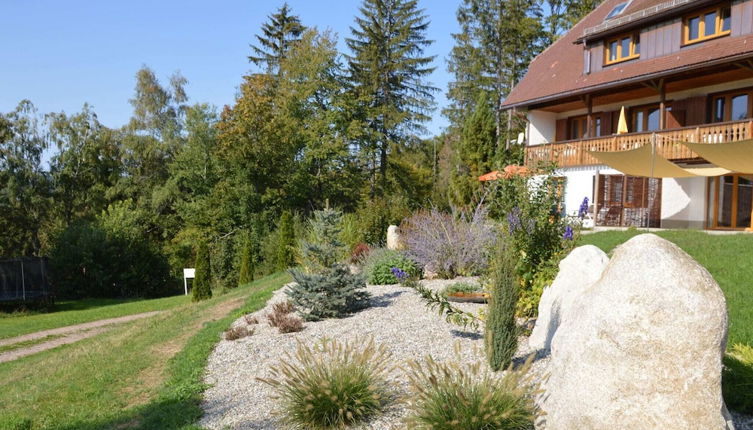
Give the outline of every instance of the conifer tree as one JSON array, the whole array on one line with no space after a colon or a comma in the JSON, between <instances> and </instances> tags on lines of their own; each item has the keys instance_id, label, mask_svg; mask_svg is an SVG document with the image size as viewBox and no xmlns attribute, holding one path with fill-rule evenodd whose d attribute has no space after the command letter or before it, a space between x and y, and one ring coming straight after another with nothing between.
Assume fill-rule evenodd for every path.
<instances>
[{"instance_id":1,"label":"conifer tree","mask_svg":"<svg viewBox=\"0 0 753 430\"><path fill-rule=\"evenodd\" d=\"M239 278L238 282L239 286L247 284L254 281L254 276L256 260L258 253L258 247L256 235L254 233L250 233L244 242L241 257Z\"/></svg>"},{"instance_id":2,"label":"conifer tree","mask_svg":"<svg viewBox=\"0 0 753 430\"><path fill-rule=\"evenodd\" d=\"M519 294L515 269L516 262L515 253L502 241L498 248L491 271L490 281L491 285L490 292L490 297L484 335L486 355L491 368L495 371L508 367L517 349L517 338L518 334L515 317L515 312Z\"/></svg>"},{"instance_id":3,"label":"conifer tree","mask_svg":"<svg viewBox=\"0 0 753 430\"><path fill-rule=\"evenodd\" d=\"M299 41L306 28L302 25L299 16L291 14L291 10L286 3L276 12L268 17L268 22L262 25L262 34L255 36L259 45L251 45L253 54L248 57L249 61L262 68L268 73L277 73L280 63L286 56L289 50L293 44Z\"/></svg>"},{"instance_id":4,"label":"conifer tree","mask_svg":"<svg viewBox=\"0 0 753 430\"><path fill-rule=\"evenodd\" d=\"M294 261L295 232L293 222L293 217L290 211L284 211L280 218L278 225L277 236L278 242L276 260L276 270L284 270L293 265Z\"/></svg>"},{"instance_id":5,"label":"conifer tree","mask_svg":"<svg viewBox=\"0 0 753 430\"><path fill-rule=\"evenodd\" d=\"M192 300L195 302L205 300L212 297L211 282L211 276L209 254L208 248L206 243L202 241L199 245L196 253L195 276L192 288Z\"/></svg>"},{"instance_id":6,"label":"conifer tree","mask_svg":"<svg viewBox=\"0 0 753 430\"><path fill-rule=\"evenodd\" d=\"M304 319L312 321L324 318L338 318L366 307L370 296L366 289L365 279L360 275L352 274L347 266L338 261L344 246L337 237L341 231L342 213L331 209L326 209L315 213L308 226L307 240L302 241L300 251L304 261L306 271L300 270L291 270L291 274L296 282L286 290L289 297L303 315Z\"/></svg>"},{"instance_id":7,"label":"conifer tree","mask_svg":"<svg viewBox=\"0 0 753 430\"><path fill-rule=\"evenodd\" d=\"M415 132L423 130L423 124L430 119L428 115L434 106L434 89L424 80L434 69L431 65L434 57L424 55L424 49L433 42L425 37L429 22L417 0L364 0L355 26L351 28L352 37L345 40L352 53L349 57L349 75L357 120L365 131L359 140L370 171L372 182L372 194L377 186L383 190L386 186L390 154L406 148L416 140Z\"/></svg>"}]
</instances>

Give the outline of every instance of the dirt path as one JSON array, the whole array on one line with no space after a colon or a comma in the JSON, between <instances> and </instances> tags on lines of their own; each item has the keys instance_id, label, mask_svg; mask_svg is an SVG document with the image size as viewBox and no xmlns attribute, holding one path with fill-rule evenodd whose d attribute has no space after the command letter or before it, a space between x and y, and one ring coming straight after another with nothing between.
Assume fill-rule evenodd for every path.
<instances>
[{"instance_id":1,"label":"dirt path","mask_svg":"<svg viewBox=\"0 0 753 430\"><path fill-rule=\"evenodd\" d=\"M110 329L109 326L128 322L153 316L158 314L162 311L154 311L107 319L41 331L11 338L0 340L0 346L12 345L17 343L37 340L52 336L62 336L51 340L26 347L23 347L2 353L0 353L0 363L10 361L63 345L73 343L97 335Z\"/></svg>"}]
</instances>

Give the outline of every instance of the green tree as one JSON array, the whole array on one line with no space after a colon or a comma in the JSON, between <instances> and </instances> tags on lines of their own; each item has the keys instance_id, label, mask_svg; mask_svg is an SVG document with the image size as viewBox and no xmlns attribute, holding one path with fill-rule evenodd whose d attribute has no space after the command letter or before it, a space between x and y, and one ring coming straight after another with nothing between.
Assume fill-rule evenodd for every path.
<instances>
[{"instance_id":1,"label":"green tree","mask_svg":"<svg viewBox=\"0 0 753 430\"><path fill-rule=\"evenodd\" d=\"M195 276L192 287L192 299L194 302L208 299L212 297L211 280L210 260L208 248L205 242L202 241L199 245L196 252Z\"/></svg>"},{"instance_id":2,"label":"green tree","mask_svg":"<svg viewBox=\"0 0 753 430\"><path fill-rule=\"evenodd\" d=\"M456 42L449 59L448 69L456 78L449 85L448 97L452 103L444 112L455 128L460 128L473 111L480 92L484 91L489 94L494 107L496 146L510 152L508 142L522 127L522 122L510 113L505 117L501 108L501 104L514 86L524 75L530 62L545 46L546 39L542 21L542 13L538 0L464 0L456 13L462 32L453 35ZM502 162L517 162L515 154L506 154Z\"/></svg>"},{"instance_id":3,"label":"green tree","mask_svg":"<svg viewBox=\"0 0 753 430\"><path fill-rule=\"evenodd\" d=\"M460 141L455 152L456 159L451 172L450 187L450 201L459 206L466 206L472 203L480 187L479 176L489 172L495 167L496 143L495 116L487 93L481 92L475 104L474 112L467 118L463 127Z\"/></svg>"},{"instance_id":4,"label":"green tree","mask_svg":"<svg viewBox=\"0 0 753 430\"><path fill-rule=\"evenodd\" d=\"M352 53L348 57L354 127L362 130L356 138L371 178L371 194L384 191L387 186L390 154L409 147L417 141L415 133L421 131L434 105L434 89L424 80L434 69L431 65L434 57L424 55L424 49L433 42L425 37L429 22L415 0L364 0L355 26L351 28L352 37L345 40Z\"/></svg>"},{"instance_id":5,"label":"green tree","mask_svg":"<svg viewBox=\"0 0 753 430\"><path fill-rule=\"evenodd\" d=\"M546 0L547 7L549 14L544 19L547 40L545 44L549 45L587 15L601 3L601 0Z\"/></svg>"},{"instance_id":6,"label":"green tree","mask_svg":"<svg viewBox=\"0 0 753 430\"><path fill-rule=\"evenodd\" d=\"M344 243L339 239L342 232L342 212L330 208L314 212L308 223L308 229L306 237L302 240L299 248L302 268L310 273L317 272L327 269L345 257L348 250Z\"/></svg>"},{"instance_id":7,"label":"green tree","mask_svg":"<svg viewBox=\"0 0 753 430\"><path fill-rule=\"evenodd\" d=\"M241 286L254 281L254 277L259 253L259 247L258 238L256 232L252 230L250 233L248 233L243 245L240 265L239 282L238 280L239 286Z\"/></svg>"},{"instance_id":8,"label":"green tree","mask_svg":"<svg viewBox=\"0 0 753 430\"><path fill-rule=\"evenodd\" d=\"M491 368L496 372L509 366L517 349L517 340L518 332L515 317L516 307L519 293L515 269L516 255L514 251L507 246L506 242L501 240L491 268L490 280L490 298L484 333L486 354Z\"/></svg>"},{"instance_id":9,"label":"green tree","mask_svg":"<svg viewBox=\"0 0 753 430\"><path fill-rule=\"evenodd\" d=\"M80 113L69 116L64 113L48 114L46 118L49 125L49 141L56 146L58 151L51 159L50 168L54 198L57 203L54 208L61 223L66 226L76 218L96 216L106 208L109 202L107 196L108 192L117 182L120 177L122 169L120 157L120 150L117 132L104 126L99 122L95 114L86 103Z\"/></svg>"},{"instance_id":10,"label":"green tree","mask_svg":"<svg viewBox=\"0 0 753 430\"><path fill-rule=\"evenodd\" d=\"M0 256L12 257L34 255L40 255L43 249L44 227L49 215L51 189L49 177L43 170L41 163L41 156L46 147L46 143L39 131L37 111L30 101L24 99L13 112L0 116Z\"/></svg>"},{"instance_id":11,"label":"green tree","mask_svg":"<svg viewBox=\"0 0 753 430\"><path fill-rule=\"evenodd\" d=\"M295 240L296 242L293 215L288 211L284 211L281 216L277 228L277 241L276 268L278 271L287 269L293 265L295 256L294 252Z\"/></svg>"},{"instance_id":12,"label":"green tree","mask_svg":"<svg viewBox=\"0 0 753 430\"><path fill-rule=\"evenodd\" d=\"M267 73L276 73L282 60L287 56L289 50L295 43L299 41L306 28L301 23L300 19L297 15L293 15L286 2L277 12L268 17L268 22L262 25L262 34L255 36L259 45L251 45L253 55L248 57L249 61L260 67L264 68Z\"/></svg>"}]
</instances>

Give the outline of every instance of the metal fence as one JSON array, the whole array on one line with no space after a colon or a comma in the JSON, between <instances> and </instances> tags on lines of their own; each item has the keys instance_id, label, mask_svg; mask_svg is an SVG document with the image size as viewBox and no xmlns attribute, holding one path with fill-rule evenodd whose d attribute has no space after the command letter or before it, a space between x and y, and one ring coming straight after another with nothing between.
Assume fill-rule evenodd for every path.
<instances>
[{"instance_id":1,"label":"metal fence","mask_svg":"<svg viewBox=\"0 0 753 430\"><path fill-rule=\"evenodd\" d=\"M32 257L22 258L4 260L0 260L0 301L34 301L47 299L52 297L52 291L48 281L48 262L46 258Z\"/></svg>"}]
</instances>

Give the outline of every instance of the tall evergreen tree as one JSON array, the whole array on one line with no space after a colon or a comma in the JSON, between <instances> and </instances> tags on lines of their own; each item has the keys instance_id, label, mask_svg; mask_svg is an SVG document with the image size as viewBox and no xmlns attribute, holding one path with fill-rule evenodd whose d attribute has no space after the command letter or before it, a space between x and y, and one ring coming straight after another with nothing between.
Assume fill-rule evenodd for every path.
<instances>
[{"instance_id":1,"label":"tall evergreen tree","mask_svg":"<svg viewBox=\"0 0 753 430\"><path fill-rule=\"evenodd\" d=\"M541 21L542 12L538 0L464 0L456 13L462 32L453 35L456 42L450 57L448 70L455 75L455 80L451 82L448 94L451 104L444 112L458 130L475 108L474 104L480 92L485 91L490 94L494 108L496 145L507 149L509 137L514 136L521 125L513 117L504 115L500 106L512 88L524 75L530 62L544 47L545 35ZM517 161L508 156L506 161Z\"/></svg>"},{"instance_id":2,"label":"tall evergreen tree","mask_svg":"<svg viewBox=\"0 0 753 430\"><path fill-rule=\"evenodd\" d=\"M212 297L210 260L208 248L205 242L203 241L199 243L196 254L195 275L192 287L192 301L200 301L208 299Z\"/></svg>"},{"instance_id":3,"label":"tall evergreen tree","mask_svg":"<svg viewBox=\"0 0 753 430\"><path fill-rule=\"evenodd\" d=\"M600 4L602 0L546 0L547 7L549 14L544 18L546 35L546 45L550 45L559 37L567 31Z\"/></svg>"},{"instance_id":4,"label":"tall evergreen tree","mask_svg":"<svg viewBox=\"0 0 753 430\"><path fill-rule=\"evenodd\" d=\"M433 42L425 37L429 22L417 0L364 0L355 27L351 27L352 37L345 40L352 53L349 57L349 75L354 103L355 119L364 131L359 141L371 172L372 192L386 188L390 154L408 147L416 141L416 132L424 131L423 124L430 119L428 115L434 107L434 89L424 79L435 69L431 65L434 57L424 55L424 49Z\"/></svg>"},{"instance_id":5,"label":"tall evergreen tree","mask_svg":"<svg viewBox=\"0 0 753 430\"><path fill-rule=\"evenodd\" d=\"M268 17L268 22L262 25L262 34L255 36L259 45L251 45L253 54L248 57L249 61L262 68L268 73L277 73L281 61L286 57L289 50L294 44L299 41L306 28L302 25L299 16L291 14L291 10L286 3L276 12Z\"/></svg>"}]
</instances>

